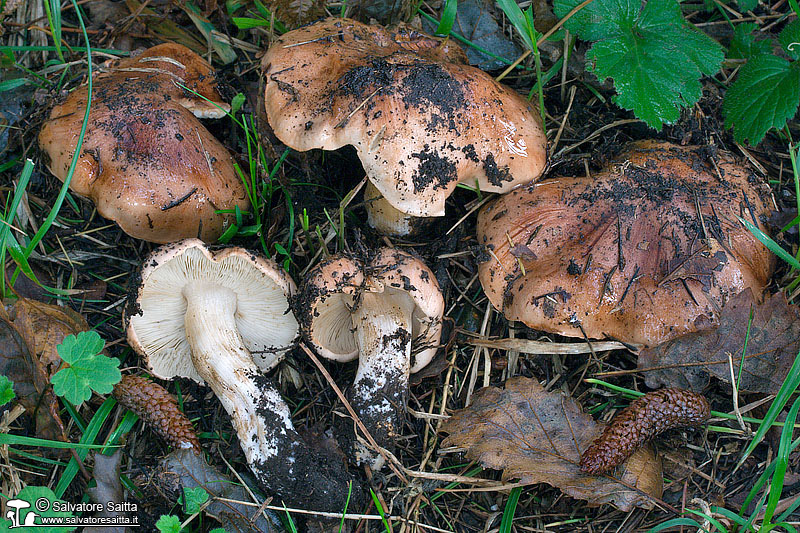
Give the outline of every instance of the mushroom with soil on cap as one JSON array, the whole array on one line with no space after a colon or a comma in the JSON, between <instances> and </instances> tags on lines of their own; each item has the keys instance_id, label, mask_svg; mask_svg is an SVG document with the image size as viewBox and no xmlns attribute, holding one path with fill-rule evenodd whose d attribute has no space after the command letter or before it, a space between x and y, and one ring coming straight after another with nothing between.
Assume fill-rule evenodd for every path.
<instances>
[{"instance_id":1,"label":"mushroom with soil on cap","mask_svg":"<svg viewBox=\"0 0 800 533\"><path fill-rule=\"evenodd\" d=\"M358 358L358 367L354 383L349 393L349 400L355 412L378 444L392 451L394 441L401 433L409 387L409 374L425 367L434 356L440 342L444 300L434 275L420 259L398 250L382 248L366 263L343 254L323 262L308 273L301 293L294 303L304 336L318 354L329 359L344 362ZM368 450L361 444L353 442L357 463L369 463L374 469L383 466L383 457Z\"/></svg>"},{"instance_id":2,"label":"mushroom with soil on cap","mask_svg":"<svg viewBox=\"0 0 800 533\"><path fill-rule=\"evenodd\" d=\"M298 324L289 309L288 299L295 291L295 285L285 272L271 261L241 248L226 248L213 252L196 238L157 248L144 262L139 283L131 294L124 318L129 344L144 357L153 375L163 379L186 377L210 386L232 420L248 463L260 483L293 503L319 510L339 510L348 492L348 479L342 461L309 451L294 428L287 406L273 382L263 373L274 367L293 344L298 334Z\"/></svg>"},{"instance_id":3,"label":"mushroom with soil on cap","mask_svg":"<svg viewBox=\"0 0 800 533\"><path fill-rule=\"evenodd\" d=\"M161 243L192 237L214 242L233 221L235 208L247 210L250 204L243 184L237 174L230 153L195 117L220 117L229 109L218 90L214 71L207 62L183 46L168 43L151 48L135 58L123 60L116 67L94 78L88 123L77 165L70 181L70 189L94 201L100 214L117 222L124 231L135 238ZM88 85L75 90L53 108L39 135L39 143L46 155L51 172L62 181L66 179L77 144L88 99Z\"/></svg>"},{"instance_id":4,"label":"mushroom with soil on cap","mask_svg":"<svg viewBox=\"0 0 800 533\"><path fill-rule=\"evenodd\" d=\"M762 228L771 204L769 188L726 154L711 155L707 148L687 147L652 141L631 143L608 167L590 177L556 177L510 192L484 208L478 216L478 241L487 250L479 267L479 279L491 303L510 320L520 321L534 329L563 335L596 339L610 337L629 344L651 346L696 330L704 317L710 326L728 299L748 287L761 294L774 266L774 256L736 218L743 217Z\"/></svg>"},{"instance_id":5,"label":"mushroom with soil on cap","mask_svg":"<svg viewBox=\"0 0 800 533\"><path fill-rule=\"evenodd\" d=\"M466 64L466 54L455 44L416 31L402 25L394 31L345 19L329 19L285 34L266 52L261 65L265 78L265 105L267 118L278 139L293 149L304 151L316 148L332 150L348 145L354 146L370 181L392 209L416 217L444 216L446 200L460 182L475 186L486 192L502 192L540 177L546 166L546 139L539 115L525 99L482 71ZM394 229L381 221L386 208L370 212L370 222L391 233L410 231L403 225ZM367 202L368 211L375 202Z\"/></svg>"}]
</instances>

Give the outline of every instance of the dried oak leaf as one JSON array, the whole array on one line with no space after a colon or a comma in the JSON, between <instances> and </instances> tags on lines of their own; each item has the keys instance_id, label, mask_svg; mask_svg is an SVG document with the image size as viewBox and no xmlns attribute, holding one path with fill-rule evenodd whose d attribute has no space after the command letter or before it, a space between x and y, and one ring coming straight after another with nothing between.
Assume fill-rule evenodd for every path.
<instances>
[{"instance_id":1,"label":"dried oak leaf","mask_svg":"<svg viewBox=\"0 0 800 533\"><path fill-rule=\"evenodd\" d=\"M113 455L105 455L95 452L93 474L97 486L85 489L92 503L102 504L102 509L93 516L97 518L109 518L114 517L121 520L126 517L124 512L116 511L114 507L108 504L121 504L125 501L124 492L120 478L120 463L123 456L123 451L121 447ZM82 533L126 533L131 530L123 526L115 525L104 525L93 527L85 527Z\"/></svg>"},{"instance_id":2,"label":"dried oak leaf","mask_svg":"<svg viewBox=\"0 0 800 533\"><path fill-rule=\"evenodd\" d=\"M0 306L0 373L13 381L16 394L20 402L31 416L35 418L37 436L48 439L68 440L63 423L58 414L59 405L50 385L50 376L57 371L61 361L56 348L66 336L90 329L84 318L70 310L20 297L12 306Z\"/></svg>"},{"instance_id":3,"label":"dried oak leaf","mask_svg":"<svg viewBox=\"0 0 800 533\"><path fill-rule=\"evenodd\" d=\"M266 0L264 3L269 10L275 14L276 19L282 22L290 29L299 27L314 21L325 16L325 4L324 0Z\"/></svg>"},{"instance_id":4,"label":"dried oak leaf","mask_svg":"<svg viewBox=\"0 0 800 533\"><path fill-rule=\"evenodd\" d=\"M443 426L441 430L450 433L441 446L455 446L466 449L467 458L479 460L487 468L503 469L503 479L519 479L523 484L546 483L558 488L571 497L584 500L594 505L610 503L622 511L629 511L634 507L653 508L654 500L661 497L663 489L660 460L650 445L641 448L611 475L593 476L583 473L579 468L580 455L603 431L604 426L583 412L575 401L557 392L548 392L535 380L517 376L507 381L504 389L490 387L477 391L472 406L456 412Z\"/></svg>"},{"instance_id":5,"label":"dried oak leaf","mask_svg":"<svg viewBox=\"0 0 800 533\"><path fill-rule=\"evenodd\" d=\"M645 373L647 385L655 389L662 384L669 387L679 387L699 391L708 386L712 375L729 383L731 374L728 353L732 356L734 374L739 380L740 390L773 394L778 391L800 349L800 307L789 305L783 293L777 293L760 304L755 303L751 290L747 289L730 299L721 311L718 326L682 336L640 352L638 360L638 370ZM751 309L754 315L743 363L742 357Z\"/></svg>"}]
</instances>

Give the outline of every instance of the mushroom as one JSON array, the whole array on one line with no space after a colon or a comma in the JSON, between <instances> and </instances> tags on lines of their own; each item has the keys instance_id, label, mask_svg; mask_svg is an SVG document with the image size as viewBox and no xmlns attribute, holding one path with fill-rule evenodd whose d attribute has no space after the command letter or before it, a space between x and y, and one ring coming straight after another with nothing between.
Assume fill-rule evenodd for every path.
<instances>
[{"instance_id":1,"label":"mushroom","mask_svg":"<svg viewBox=\"0 0 800 533\"><path fill-rule=\"evenodd\" d=\"M769 211L770 194L767 186L726 154L711 155L706 148L677 146L667 143L643 141L631 144L607 167L593 177L553 178L513 191L485 207L478 217L478 241L486 248L478 276L489 299L509 320L520 321L535 329L568 336L591 338L611 337L627 343L652 346L697 329L696 319L702 316L713 322L728 299L748 287L760 294L772 272L774 257L736 218L736 214L763 228L762 221Z\"/></svg>"},{"instance_id":2,"label":"mushroom","mask_svg":"<svg viewBox=\"0 0 800 533\"><path fill-rule=\"evenodd\" d=\"M444 301L434 275L422 261L407 253L383 247L367 263L342 254L322 263L308 273L302 292L295 305L305 338L318 354L332 360L344 362L358 358L358 369L348 398L354 410L377 443L392 451L395 439L400 436L408 393L410 372L417 372L428 364L435 354L440 340ZM374 469L383 466L383 457L354 442L357 463L369 463Z\"/></svg>"},{"instance_id":3,"label":"mushroom","mask_svg":"<svg viewBox=\"0 0 800 533\"><path fill-rule=\"evenodd\" d=\"M100 75L94 81L88 125L70 189L94 201L100 214L117 222L125 232L134 237L160 243L192 237L214 242L233 221L235 207L247 211L249 203L243 183L237 175L231 155L195 117L221 116L228 107L217 90L213 71L208 64L185 47L171 44L158 46L133 59L122 60L112 72ZM64 101L53 108L39 136L39 143L48 157L50 171L63 181L67 178L87 103L88 87L81 87L69 94ZM179 86L178 82L211 100L213 104Z\"/></svg>"},{"instance_id":4,"label":"mushroom","mask_svg":"<svg viewBox=\"0 0 800 533\"><path fill-rule=\"evenodd\" d=\"M265 103L267 118L277 137L291 148L302 151L318 148L333 150L349 144L354 146L370 181L390 205L401 212L418 217L444 216L445 201L460 182L488 192L504 192L517 185L539 178L546 164L546 138L538 114L522 96L498 83L485 72L467 65L465 53L449 41L437 39L403 26L393 31L344 19L329 19L285 34L266 52L261 65L266 80Z\"/></svg>"},{"instance_id":5,"label":"mushroom","mask_svg":"<svg viewBox=\"0 0 800 533\"><path fill-rule=\"evenodd\" d=\"M295 292L295 285L285 272L271 261L241 248L226 248L212 252L198 239L189 239L156 249L145 261L139 283L131 294L124 318L129 343L145 360L153 375L163 379L186 377L210 386L231 418L250 468L263 485L295 503L317 509L338 510L348 492L346 476L341 461L309 452L293 426L288 408L273 382L263 373L276 365L297 338L298 326L286 300Z\"/></svg>"}]
</instances>

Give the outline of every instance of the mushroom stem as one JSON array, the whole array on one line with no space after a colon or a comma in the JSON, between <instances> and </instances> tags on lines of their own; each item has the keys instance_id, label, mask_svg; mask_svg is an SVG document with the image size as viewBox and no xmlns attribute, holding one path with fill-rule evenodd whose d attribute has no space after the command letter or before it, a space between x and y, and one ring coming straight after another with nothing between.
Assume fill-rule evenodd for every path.
<instances>
[{"instance_id":1,"label":"mushroom stem","mask_svg":"<svg viewBox=\"0 0 800 533\"><path fill-rule=\"evenodd\" d=\"M382 293L364 292L353 316L354 334L359 350L359 363L350 399L352 406L377 443L383 447L393 450L393 440L401 434L400 428L404 415L408 391L411 351L413 302L406 296L399 294L391 294L387 291ZM355 445L359 462L370 462L374 468L382 467L382 457L366 450L363 446Z\"/></svg>"},{"instance_id":2,"label":"mushroom stem","mask_svg":"<svg viewBox=\"0 0 800 533\"><path fill-rule=\"evenodd\" d=\"M292 461L285 456L294 443L294 429L288 408L273 383L258 370L238 331L234 316L237 306L237 298L233 291L218 284L201 281L196 281L185 286L183 292L187 307L184 319L187 339L191 347L192 360L199 374L213 390L232 420L248 463L254 465L281 454L285 460Z\"/></svg>"},{"instance_id":3,"label":"mushroom stem","mask_svg":"<svg viewBox=\"0 0 800 533\"><path fill-rule=\"evenodd\" d=\"M427 217L419 217L407 214L391 205L388 201L371 182L367 181L364 194L365 207L368 219L368 224L380 234L399 237L407 237L419 234L429 225L432 219Z\"/></svg>"}]
</instances>

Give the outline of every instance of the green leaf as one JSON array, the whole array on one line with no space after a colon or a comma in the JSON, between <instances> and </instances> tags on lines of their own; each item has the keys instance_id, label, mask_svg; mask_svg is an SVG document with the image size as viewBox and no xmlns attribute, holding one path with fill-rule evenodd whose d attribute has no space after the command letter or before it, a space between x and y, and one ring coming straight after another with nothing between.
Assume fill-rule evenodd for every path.
<instances>
[{"instance_id":1,"label":"green leaf","mask_svg":"<svg viewBox=\"0 0 800 533\"><path fill-rule=\"evenodd\" d=\"M639 11L639 3L626 0L594 0L571 17L565 24L566 28L584 40L593 41L614 37L622 31L630 30ZM569 12L584 0L554 0L554 12L559 18L563 18Z\"/></svg>"},{"instance_id":2,"label":"green leaf","mask_svg":"<svg viewBox=\"0 0 800 533\"><path fill-rule=\"evenodd\" d=\"M795 60L800 59L800 19L797 19L785 26L779 35L778 39L785 53Z\"/></svg>"},{"instance_id":3,"label":"green leaf","mask_svg":"<svg viewBox=\"0 0 800 533\"><path fill-rule=\"evenodd\" d=\"M271 23L268 21L263 19L247 17L232 17L231 20L236 27L241 30L245 29L249 29L259 27L268 27Z\"/></svg>"},{"instance_id":4,"label":"green leaf","mask_svg":"<svg viewBox=\"0 0 800 533\"><path fill-rule=\"evenodd\" d=\"M105 343L97 332L92 331L86 332L79 332L77 336L73 335L69 335L63 339L62 343L57 346L57 354L67 363L72 364L81 359L95 355L101 352L104 347Z\"/></svg>"},{"instance_id":5,"label":"green leaf","mask_svg":"<svg viewBox=\"0 0 800 533\"><path fill-rule=\"evenodd\" d=\"M160 533L180 533L181 529L181 523L180 519L176 516L172 515L162 515L156 523L156 527Z\"/></svg>"},{"instance_id":6,"label":"green leaf","mask_svg":"<svg viewBox=\"0 0 800 533\"><path fill-rule=\"evenodd\" d=\"M192 2L186 2L183 6L184 10L198 29L203 35L224 64L229 64L237 59L236 53L230 45L214 36L215 27L201 12L199 8Z\"/></svg>"},{"instance_id":7,"label":"green leaf","mask_svg":"<svg viewBox=\"0 0 800 533\"><path fill-rule=\"evenodd\" d=\"M10 508L6 500L3 506L5 519L0 519L0 531L9 531L12 525L11 516L19 519L18 525L26 524L25 520L33 520L34 528L21 527L18 531L35 531L39 533L65 533L76 530L75 526L49 527L42 527L43 522L42 517L60 517L64 518L73 516L72 512L61 510L57 511L53 508L64 508L65 502L58 499L52 490L46 487L38 486L26 486L15 496L15 500L21 500L29 505L24 508L20 507L18 518L14 513L16 512ZM55 506L54 502L59 502L61 506ZM33 518L28 515L35 514Z\"/></svg>"},{"instance_id":8,"label":"green leaf","mask_svg":"<svg viewBox=\"0 0 800 533\"><path fill-rule=\"evenodd\" d=\"M101 353L105 343L95 331L80 332L77 337L73 335L67 336L57 348L58 353L69 366L61 369L50 378L56 395L63 397L71 403L77 405L89 399L94 391L100 394L107 394L111 392L114 385L120 381L119 360L107 357Z\"/></svg>"},{"instance_id":9,"label":"green leaf","mask_svg":"<svg viewBox=\"0 0 800 533\"><path fill-rule=\"evenodd\" d=\"M5 405L15 398L15 393L13 389L13 383L10 379L3 375L0 375L0 406Z\"/></svg>"},{"instance_id":10,"label":"green leaf","mask_svg":"<svg viewBox=\"0 0 800 533\"><path fill-rule=\"evenodd\" d=\"M611 78L618 93L615 100L619 106L631 110L651 127L658 129L665 123L674 122L679 118L681 108L690 106L698 101L702 93L700 76L714 74L719 68L724 57L722 46L687 24L683 18L679 4L674 0L650 0L640 9L640 2L633 0L596 0L566 22L566 27L585 39L597 41L587 53L587 69L592 70L601 79ZM580 0L556 0L556 15L563 17Z\"/></svg>"},{"instance_id":11,"label":"green leaf","mask_svg":"<svg viewBox=\"0 0 800 533\"><path fill-rule=\"evenodd\" d=\"M758 0L738 0L737 4L740 10L744 12L750 11L754 9L758 4Z\"/></svg>"},{"instance_id":12,"label":"green leaf","mask_svg":"<svg viewBox=\"0 0 800 533\"><path fill-rule=\"evenodd\" d=\"M242 93L237 93L231 101L231 110L229 114L234 115L240 110L246 99L245 95ZM235 207L238 209L238 205Z\"/></svg>"},{"instance_id":13,"label":"green leaf","mask_svg":"<svg viewBox=\"0 0 800 533\"><path fill-rule=\"evenodd\" d=\"M192 515L199 513L201 507L209 498L209 494L204 488L200 487L190 488L184 487L183 492L183 502L185 514Z\"/></svg>"},{"instance_id":14,"label":"green leaf","mask_svg":"<svg viewBox=\"0 0 800 533\"><path fill-rule=\"evenodd\" d=\"M800 102L800 62L791 63L785 59L772 55L763 55L751 58L740 71L736 80L727 91L723 104L723 112L725 116L725 127L734 129L734 136L738 143L747 140L753 145L757 145L771 128L782 128L790 118L794 116Z\"/></svg>"},{"instance_id":15,"label":"green leaf","mask_svg":"<svg viewBox=\"0 0 800 533\"><path fill-rule=\"evenodd\" d=\"M748 58L771 53L771 41L767 39L756 40L753 34L754 30L758 27L756 23L743 23L736 25L729 49L727 55L728 59L748 59Z\"/></svg>"},{"instance_id":16,"label":"green leaf","mask_svg":"<svg viewBox=\"0 0 800 533\"><path fill-rule=\"evenodd\" d=\"M457 14L457 6L458 0L446 0L440 22L435 33L438 35L442 35L446 36L450 34Z\"/></svg>"},{"instance_id":17,"label":"green leaf","mask_svg":"<svg viewBox=\"0 0 800 533\"><path fill-rule=\"evenodd\" d=\"M535 48L529 32L526 17L518 5L515 0L497 0L497 4L501 9L523 39L528 49L532 50Z\"/></svg>"},{"instance_id":18,"label":"green leaf","mask_svg":"<svg viewBox=\"0 0 800 533\"><path fill-rule=\"evenodd\" d=\"M23 78L17 78L0 82L0 92L9 91L30 83L30 80Z\"/></svg>"},{"instance_id":19,"label":"green leaf","mask_svg":"<svg viewBox=\"0 0 800 533\"><path fill-rule=\"evenodd\" d=\"M208 533L227 533L227 531L225 529L221 528L216 528L212 530Z\"/></svg>"}]
</instances>

